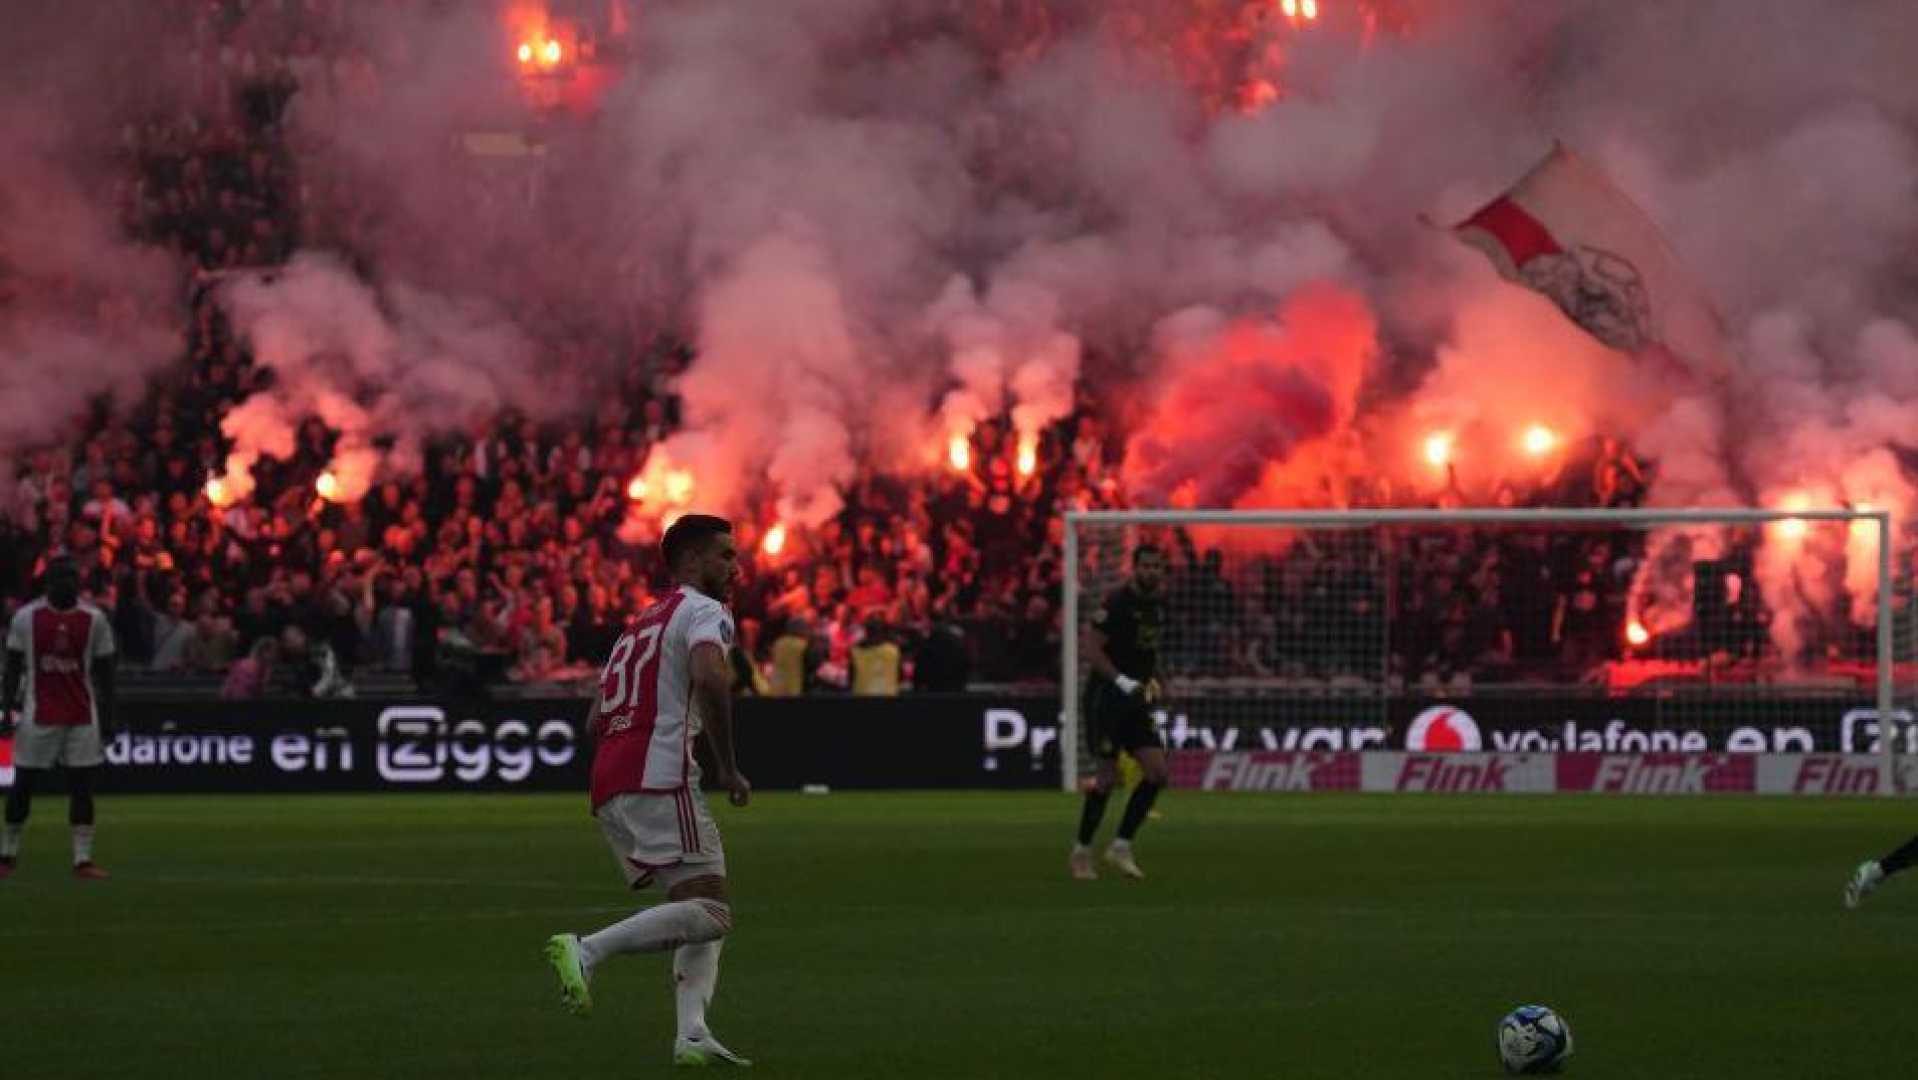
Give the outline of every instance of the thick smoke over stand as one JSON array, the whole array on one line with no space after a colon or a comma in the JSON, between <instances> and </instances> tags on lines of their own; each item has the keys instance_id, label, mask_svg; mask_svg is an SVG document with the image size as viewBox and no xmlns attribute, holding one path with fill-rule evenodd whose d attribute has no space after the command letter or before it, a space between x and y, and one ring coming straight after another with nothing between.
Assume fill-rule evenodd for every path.
<instances>
[{"instance_id":1,"label":"thick smoke over stand","mask_svg":"<svg viewBox=\"0 0 1918 1080\"><path fill-rule=\"evenodd\" d=\"M1129 485L1149 502L1196 506L1234 505L1258 485L1268 469L1283 467L1298 446L1330 436L1350 423L1358 385L1374 354L1375 327L1358 297L1322 287L1297 293L1271 321L1248 320L1227 324L1216 313L1198 309L1166 320L1158 347L1168 358L1162 398L1154 401L1127 460Z\"/></svg>"},{"instance_id":2,"label":"thick smoke over stand","mask_svg":"<svg viewBox=\"0 0 1918 1080\"><path fill-rule=\"evenodd\" d=\"M165 254L125 239L117 212L131 196L114 159L114 111L97 74L131 52L147 27L62 5L32 5L8 13L8 31L0 37L0 230L0 460L63 437L96 397L107 395L121 408L138 401L151 374L177 356L181 341L174 304L180 279ZM144 81L125 87L129 94L157 95L161 89ZM0 469L0 484L12 482L13 468Z\"/></svg>"},{"instance_id":3,"label":"thick smoke over stand","mask_svg":"<svg viewBox=\"0 0 1918 1080\"><path fill-rule=\"evenodd\" d=\"M944 18L951 5L802 0L776 5L652 5L641 20L646 63L607 100L589 170L565 181L592 233L543 237L590 267L594 294L680 320L701 351L683 386L691 429L665 448L668 462L696 474L701 497L736 503L770 480L782 514L815 521L861 463L927 462L953 430L1010 407L1022 431L1064 412L1073 374L1126 385L1145 414L1126 465L1145 499L1330 501L1349 488L1346 461L1368 461L1386 489L1414 499L1438 485L1416 450L1426 431L1444 429L1460 443L1455 476L1466 500L1490 502L1507 476L1494 466L1526 425L1546 424L1567 440L1605 431L1636 443L1659 467L1651 501L1675 505L1844 500L1909 510L1910 488L1889 452L1913 399L1865 376L1862 335L1872 326L1879 373L1909 317L1913 227L1912 96L1893 42L1913 40L1914 14L1897 2L1817 8L1787 3L1479 5L1413 22L1411 33L1296 32L1277 19L1220 27L1198 5L1021 3ZM1577 145L1665 227L1680 257L1727 317L1737 371L1722 386L1609 352L1415 220L1454 220L1522 173L1558 137ZM418 146L461 114L415 88L380 138ZM476 32L427 41L399 25L374 36L415 50L422 73L445 73ZM1243 110L1218 88L1265 77L1277 94L1264 109ZM1708 530L1654 545L1709 555L1723 540ZM1345 290L1322 316L1293 294L1330 283ZM440 252L430 214L393 239ZM393 173L383 178L397 198L426 187ZM353 162L378 187L380 154ZM524 291L564 305L533 273ZM1729 410L1763 422L1724 428ZM1396 390L1361 395L1362 379Z\"/></svg>"},{"instance_id":4,"label":"thick smoke over stand","mask_svg":"<svg viewBox=\"0 0 1918 1080\"><path fill-rule=\"evenodd\" d=\"M672 333L698 349L679 386L688 423L649 460L636 514L654 517L693 504L817 522L837 509L838 487L867 469L933 468L954 431L1004 411L1025 434L1068 412L1077 378L1138 419L1126 457L1135 498L1261 504L1429 501L1448 483L1463 502L1496 501L1514 437L1539 424L1567 440L1612 433L1657 465L1650 501L1667 505L1852 502L1911 516L1913 492L1898 454L1918 420L1909 374L1918 256L1918 101L1901 44L1918 39L1918 10L1898 0L1816 6L1777 0L1434 4L1322 0L1319 25L1290 24L1275 3L1168 0L795 0L641 5L622 46L632 57L589 121L539 122L511 74L510 45L548 15L524 1L437 9L352 4L353 32L374 61L299 90L287 111L288 139L313 207L309 246L342 249L379 274L356 298L344 263L301 262L254 298L236 285L228 300L279 378L267 398L236 413L237 452L269 452L292 423L319 414L340 429L353 476L496 403L543 415L583 414L627 358L606 344ZM1422 219L1457 222L1528 169L1563 138L1649 213L1725 324L1730 374L1607 350ZM1763 571L1765 592L1805 616L1866 615L1856 560L1841 542L1816 547L1829 573ZM1682 574L1645 575L1639 603L1661 628L1688 618ZM1653 563L1675 568L1726 543L1715 529L1659 538ZM1457 448L1443 476L1419 457L1421 441L1441 429ZM17 316L0 341L17 352Z\"/></svg>"},{"instance_id":5,"label":"thick smoke over stand","mask_svg":"<svg viewBox=\"0 0 1918 1080\"><path fill-rule=\"evenodd\" d=\"M258 365L273 374L273 383L228 413L221 425L232 446L223 480L228 497L243 498L252 490L251 469L262 454L290 457L301 419L314 415L339 435L332 466L341 499L358 500L368 491L383 460L400 473L419 469L422 437L436 431L465 430L488 420L509 403L524 404L536 419L551 419L570 394L538 369L533 343L480 302L450 300L394 283L380 297L339 264L323 256L303 255L270 274L243 273L222 285L221 300L237 331L252 343Z\"/></svg>"},{"instance_id":6,"label":"thick smoke over stand","mask_svg":"<svg viewBox=\"0 0 1918 1080\"><path fill-rule=\"evenodd\" d=\"M1001 280L988 297L980 298L963 278L954 277L930 314L939 325L950 351L950 373L959 386L947 393L939 408L944 429L962 437L977 425L1010 409L1013 426L1022 442L1036 440L1043 425L1070 412L1081 358L1081 344L1075 336L1056 329L1059 302L1046 288Z\"/></svg>"}]
</instances>

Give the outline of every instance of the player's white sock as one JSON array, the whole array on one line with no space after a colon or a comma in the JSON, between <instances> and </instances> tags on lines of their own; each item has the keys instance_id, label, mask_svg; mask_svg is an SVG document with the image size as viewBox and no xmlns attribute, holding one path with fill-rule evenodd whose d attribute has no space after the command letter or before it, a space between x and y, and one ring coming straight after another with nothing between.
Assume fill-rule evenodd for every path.
<instances>
[{"instance_id":1,"label":"player's white sock","mask_svg":"<svg viewBox=\"0 0 1918 1080\"><path fill-rule=\"evenodd\" d=\"M74 865L78 865L91 862L94 836L94 827L90 825L75 825L71 827Z\"/></svg>"},{"instance_id":2,"label":"player's white sock","mask_svg":"<svg viewBox=\"0 0 1918 1080\"><path fill-rule=\"evenodd\" d=\"M731 929L730 906L714 900L699 899L664 903L640 912L579 941L582 963L590 970L607 957L625 952L658 952L684 945L715 941Z\"/></svg>"},{"instance_id":3,"label":"player's white sock","mask_svg":"<svg viewBox=\"0 0 1918 1080\"><path fill-rule=\"evenodd\" d=\"M4 825L4 829L0 831L0 857L9 858L17 858L21 847L21 840L24 829L24 823L16 824L9 823Z\"/></svg>"},{"instance_id":4,"label":"player's white sock","mask_svg":"<svg viewBox=\"0 0 1918 1080\"><path fill-rule=\"evenodd\" d=\"M723 943L721 939L702 943L682 945L674 953L674 970L677 1016L677 1033L680 1038L702 1037L708 1034L705 1015L716 986L719 962Z\"/></svg>"}]
</instances>

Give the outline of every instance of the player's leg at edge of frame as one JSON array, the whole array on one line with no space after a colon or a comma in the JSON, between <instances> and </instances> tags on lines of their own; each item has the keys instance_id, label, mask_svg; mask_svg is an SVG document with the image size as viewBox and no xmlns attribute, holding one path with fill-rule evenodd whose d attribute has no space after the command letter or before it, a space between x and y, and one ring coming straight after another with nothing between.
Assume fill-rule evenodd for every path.
<instances>
[{"instance_id":1,"label":"player's leg at edge of frame","mask_svg":"<svg viewBox=\"0 0 1918 1080\"><path fill-rule=\"evenodd\" d=\"M1855 869L1844 890L1844 904L1847 909L1857 908L1863 900L1883 885L1888 879L1918 864L1918 837L1914 837L1882 858L1866 860Z\"/></svg>"}]
</instances>

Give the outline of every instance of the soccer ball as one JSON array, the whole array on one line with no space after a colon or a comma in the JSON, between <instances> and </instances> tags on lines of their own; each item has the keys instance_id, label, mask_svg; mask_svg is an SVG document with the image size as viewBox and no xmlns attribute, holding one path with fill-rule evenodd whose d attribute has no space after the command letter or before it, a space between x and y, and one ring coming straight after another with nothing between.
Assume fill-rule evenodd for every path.
<instances>
[{"instance_id":1,"label":"soccer ball","mask_svg":"<svg viewBox=\"0 0 1918 1080\"><path fill-rule=\"evenodd\" d=\"M1525 1004L1515 1009L1499 1022L1496 1032L1496 1042L1500 1059L1509 1074L1535 1074L1556 1072L1572 1054L1573 1040L1569 1025L1549 1007Z\"/></svg>"}]
</instances>

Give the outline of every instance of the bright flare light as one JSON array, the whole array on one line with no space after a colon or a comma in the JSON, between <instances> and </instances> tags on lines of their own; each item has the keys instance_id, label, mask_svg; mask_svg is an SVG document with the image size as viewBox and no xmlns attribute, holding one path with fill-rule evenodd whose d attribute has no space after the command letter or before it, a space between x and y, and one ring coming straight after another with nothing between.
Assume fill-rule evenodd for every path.
<instances>
[{"instance_id":1,"label":"bright flare light","mask_svg":"<svg viewBox=\"0 0 1918 1080\"><path fill-rule=\"evenodd\" d=\"M321 473L315 481L315 490L319 497L328 501L338 501L341 490L338 478L330 470Z\"/></svg>"},{"instance_id":2,"label":"bright flare light","mask_svg":"<svg viewBox=\"0 0 1918 1080\"><path fill-rule=\"evenodd\" d=\"M643 476L636 475L631 478L626 488L626 493L629 500L636 502L643 501L647 493L647 484Z\"/></svg>"},{"instance_id":3,"label":"bright flare light","mask_svg":"<svg viewBox=\"0 0 1918 1080\"><path fill-rule=\"evenodd\" d=\"M1299 0L1281 0L1281 9L1284 15L1289 18L1296 18L1299 14Z\"/></svg>"},{"instance_id":4,"label":"bright flare light","mask_svg":"<svg viewBox=\"0 0 1918 1080\"><path fill-rule=\"evenodd\" d=\"M665 490L668 501L676 505L683 505L690 501L694 485L694 477L690 472L682 470L667 472L665 479Z\"/></svg>"},{"instance_id":5,"label":"bright flare light","mask_svg":"<svg viewBox=\"0 0 1918 1080\"><path fill-rule=\"evenodd\" d=\"M1305 20L1317 20L1319 13L1319 8L1317 0L1299 0L1299 13Z\"/></svg>"},{"instance_id":6,"label":"bright flare light","mask_svg":"<svg viewBox=\"0 0 1918 1080\"><path fill-rule=\"evenodd\" d=\"M1795 544L1802 542L1809 533L1809 523L1803 519L1789 518L1777 522L1775 526L1775 536L1788 543ZM1778 509L1786 511L1802 510L1810 505L1810 501L1805 495L1796 493L1785 497L1779 502Z\"/></svg>"},{"instance_id":7,"label":"bright flare light","mask_svg":"<svg viewBox=\"0 0 1918 1080\"><path fill-rule=\"evenodd\" d=\"M1848 531L1852 538L1862 540L1875 537L1878 529L1878 524L1874 519L1865 518L1851 520ZM1872 513L1875 506L1866 502L1853 502L1850 508L1860 513Z\"/></svg>"},{"instance_id":8,"label":"bright flare light","mask_svg":"<svg viewBox=\"0 0 1918 1080\"><path fill-rule=\"evenodd\" d=\"M541 48L541 61L547 66L555 66L561 61L563 54L562 47L557 40L548 39Z\"/></svg>"},{"instance_id":9,"label":"bright flare light","mask_svg":"<svg viewBox=\"0 0 1918 1080\"><path fill-rule=\"evenodd\" d=\"M787 537L787 529L784 523L777 523L766 533L762 545L763 552L770 556L778 556L784 548Z\"/></svg>"},{"instance_id":10,"label":"bright flare light","mask_svg":"<svg viewBox=\"0 0 1918 1080\"><path fill-rule=\"evenodd\" d=\"M949 441L948 448L948 459L951 466L955 471L964 472L969 470L971 465L971 455L969 441L965 435L953 435Z\"/></svg>"},{"instance_id":11,"label":"bright flare light","mask_svg":"<svg viewBox=\"0 0 1918 1080\"><path fill-rule=\"evenodd\" d=\"M210 477L204 487L204 493L209 502L215 507L223 508L229 504L230 500L227 485L220 477Z\"/></svg>"},{"instance_id":12,"label":"bright flare light","mask_svg":"<svg viewBox=\"0 0 1918 1080\"><path fill-rule=\"evenodd\" d=\"M526 64L531 63L534 57L534 51L531 44L522 42L518 47L517 52L517 59L522 64Z\"/></svg>"},{"instance_id":13,"label":"bright flare light","mask_svg":"<svg viewBox=\"0 0 1918 1080\"><path fill-rule=\"evenodd\" d=\"M1428 463L1435 468L1443 468L1451 462L1454 446L1453 436L1449 433L1436 433L1423 440L1423 456Z\"/></svg>"},{"instance_id":14,"label":"bright flare light","mask_svg":"<svg viewBox=\"0 0 1918 1080\"><path fill-rule=\"evenodd\" d=\"M1634 618L1627 626L1625 632L1627 643L1634 647L1642 647L1650 641L1650 634L1643 624Z\"/></svg>"},{"instance_id":15,"label":"bright flare light","mask_svg":"<svg viewBox=\"0 0 1918 1080\"><path fill-rule=\"evenodd\" d=\"M1020 439L1017 455L1017 470L1022 477L1030 477L1036 471L1037 463L1036 439L1027 436Z\"/></svg>"},{"instance_id":16,"label":"bright flare light","mask_svg":"<svg viewBox=\"0 0 1918 1080\"><path fill-rule=\"evenodd\" d=\"M1534 424L1523 432L1521 443L1525 453L1533 457L1542 457L1548 454L1558 446L1559 440L1558 435L1551 429L1543 425Z\"/></svg>"}]
</instances>

